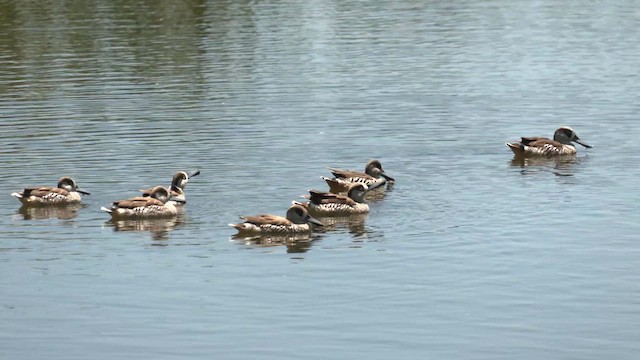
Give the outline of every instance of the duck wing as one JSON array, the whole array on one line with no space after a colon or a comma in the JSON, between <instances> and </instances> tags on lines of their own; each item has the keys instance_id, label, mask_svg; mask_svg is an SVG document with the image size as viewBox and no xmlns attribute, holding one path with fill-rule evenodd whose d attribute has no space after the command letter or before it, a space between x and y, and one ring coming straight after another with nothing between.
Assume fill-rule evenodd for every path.
<instances>
[{"instance_id":1,"label":"duck wing","mask_svg":"<svg viewBox=\"0 0 640 360\"><path fill-rule=\"evenodd\" d=\"M121 208L132 209L140 207L154 206L164 206L163 202L157 199L149 197L144 197L134 197L129 199L116 201L112 203L116 207Z\"/></svg>"},{"instance_id":2,"label":"duck wing","mask_svg":"<svg viewBox=\"0 0 640 360\"><path fill-rule=\"evenodd\" d=\"M531 147L540 148L548 148L552 147L558 149L558 151L562 150L563 146L560 142L555 141L548 138L540 137L536 138L522 138L523 145Z\"/></svg>"},{"instance_id":3,"label":"duck wing","mask_svg":"<svg viewBox=\"0 0 640 360\"><path fill-rule=\"evenodd\" d=\"M356 178L363 178L367 179L372 178L373 180L373 177L365 173L361 172L342 169L332 168L328 168L335 178L345 179Z\"/></svg>"},{"instance_id":4,"label":"duck wing","mask_svg":"<svg viewBox=\"0 0 640 360\"><path fill-rule=\"evenodd\" d=\"M68 191L64 189L55 187L46 187L42 186L44 187L26 188L23 191L23 196L26 197L32 196L39 197L44 197L50 194L56 194L61 196L65 196L70 195Z\"/></svg>"},{"instance_id":5,"label":"duck wing","mask_svg":"<svg viewBox=\"0 0 640 360\"><path fill-rule=\"evenodd\" d=\"M263 225L280 225L287 226L293 223L285 217L267 214L260 214L262 215L250 216L241 216L240 218L244 220L245 222L260 226Z\"/></svg>"},{"instance_id":6,"label":"duck wing","mask_svg":"<svg viewBox=\"0 0 640 360\"><path fill-rule=\"evenodd\" d=\"M312 189L309 190L310 196L308 197L311 202L317 204L328 204L332 203L337 204L342 204L353 205L357 202L345 195L336 194L329 192L325 192Z\"/></svg>"}]
</instances>

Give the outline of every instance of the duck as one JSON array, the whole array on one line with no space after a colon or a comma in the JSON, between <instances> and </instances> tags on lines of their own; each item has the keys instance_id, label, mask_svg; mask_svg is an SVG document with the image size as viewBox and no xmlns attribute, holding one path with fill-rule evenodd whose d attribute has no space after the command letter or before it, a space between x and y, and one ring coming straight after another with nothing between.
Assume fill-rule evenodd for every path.
<instances>
[{"instance_id":1,"label":"duck","mask_svg":"<svg viewBox=\"0 0 640 360\"><path fill-rule=\"evenodd\" d=\"M189 174L184 171L179 171L175 173L172 179L171 184L169 188L170 195L174 200L171 200L175 206L183 206L186 202L186 196L184 190L190 178L194 177L200 174L200 170L195 170ZM139 189L143 197L149 197L155 187L151 188L145 189ZM176 199L185 201L174 201Z\"/></svg>"},{"instance_id":2,"label":"duck","mask_svg":"<svg viewBox=\"0 0 640 360\"><path fill-rule=\"evenodd\" d=\"M346 195L337 194L329 192L318 191L313 189L309 190L309 195L304 195L303 198L309 199L309 202L301 203L293 202L304 206L312 216L321 217L325 217L344 216L358 214L365 214L369 212L369 205L365 203L364 197L368 189L367 185L360 183L351 183Z\"/></svg>"},{"instance_id":3,"label":"duck","mask_svg":"<svg viewBox=\"0 0 640 360\"><path fill-rule=\"evenodd\" d=\"M243 216L239 217L245 222L234 224L227 224L239 231L237 235L244 236L263 236L286 235L310 235L311 231L310 223L323 227L323 223L317 219L309 215L308 211L303 206L294 204L287 209L286 217L268 214L264 214L253 216Z\"/></svg>"},{"instance_id":4,"label":"duck","mask_svg":"<svg viewBox=\"0 0 640 360\"><path fill-rule=\"evenodd\" d=\"M141 196L133 197L129 199L116 201L109 207L101 207L101 210L111 214L113 219L139 219L168 218L176 216L178 212L174 202L184 202L184 200L171 197L168 189L161 186L155 186L151 192L150 196L145 197Z\"/></svg>"},{"instance_id":5,"label":"duck","mask_svg":"<svg viewBox=\"0 0 640 360\"><path fill-rule=\"evenodd\" d=\"M66 205L81 203L81 195L90 195L90 192L84 190L78 187L74 179L67 176L65 176L60 178L56 187L49 187L45 186L25 188L22 191L11 193L11 195L17 198L23 205L30 206Z\"/></svg>"},{"instance_id":6,"label":"duck","mask_svg":"<svg viewBox=\"0 0 640 360\"><path fill-rule=\"evenodd\" d=\"M578 143L586 148L592 148L592 146L581 140L577 135L573 129L567 126L562 126L555 131L553 140L543 137L522 137L519 142L505 143L513 152L518 157L540 156L549 157L570 155L574 155L578 152L572 142Z\"/></svg>"},{"instance_id":7,"label":"duck","mask_svg":"<svg viewBox=\"0 0 640 360\"><path fill-rule=\"evenodd\" d=\"M333 175L333 178L323 177L322 178L329 186L330 192L338 194L339 193L343 193L349 190L349 185L353 183L362 183L367 185L368 189L372 190L383 187L387 182L393 182L396 180L385 173L379 160L370 160L365 167L365 172L361 172L334 168L328 168Z\"/></svg>"}]
</instances>

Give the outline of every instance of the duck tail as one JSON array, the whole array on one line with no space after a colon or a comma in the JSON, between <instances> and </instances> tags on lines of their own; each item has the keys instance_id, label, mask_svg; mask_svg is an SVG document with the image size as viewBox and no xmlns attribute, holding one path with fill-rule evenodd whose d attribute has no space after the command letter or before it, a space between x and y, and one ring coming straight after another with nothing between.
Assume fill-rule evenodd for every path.
<instances>
[{"instance_id":1,"label":"duck tail","mask_svg":"<svg viewBox=\"0 0 640 360\"><path fill-rule=\"evenodd\" d=\"M228 226L232 227L238 230L239 231L241 231L245 230L245 226L244 223L233 224L229 223Z\"/></svg>"},{"instance_id":2,"label":"duck tail","mask_svg":"<svg viewBox=\"0 0 640 360\"><path fill-rule=\"evenodd\" d=\"M322 179L326 182L329 187L329 191L333 193L337 194L344 191L345 190L343 185L334 178L330 178L322 176Z\"/></svg>"},{"instance_id":3,"label":"duck tail","mask_svg":"<svg viewBox=\"0 0 640 360\"><path fill-rule=\"evenodd\" d=\"M505 143L513 152L515 155L520 156L523 154L524 149L524 145L520 143L514 142L512 143Z\"/></svg>"},{"instance_id":4,"label":"duck tail","mask_svg":"<svg viewBox=\"0 0 640 360\"><path fill-rule=\"evenodd\" d=\"M102 207L99 209L108 213L112 213L113 211L112 209L104 207Z\"/></svg>"}]
</instances>

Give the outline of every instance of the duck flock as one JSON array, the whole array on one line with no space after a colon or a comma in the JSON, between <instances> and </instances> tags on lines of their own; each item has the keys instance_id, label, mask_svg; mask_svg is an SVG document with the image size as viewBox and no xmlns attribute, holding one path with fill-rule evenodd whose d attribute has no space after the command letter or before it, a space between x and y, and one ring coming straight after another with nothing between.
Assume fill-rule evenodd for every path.
<instances>
[{"instance_id":1,"label":"duck flock","mask_svg":"<svg viewBox=\"0 0 640 360\"><path fill-rule=\"evenodd\" d=\"M370 160L366 165L365 172L328 168L334 177L322 177L329 187L328 191L310 190L308 195L303 196L307 201L293 201L285 216L266 214L251 216L241 216L242 222L228 225L239 231L236 237L275 237L279 236L308 237L315 226L324 226L322 218L347 217L367 214L370 209L364 198L369 193L384 192L387 184L395 182L394 178L386 174L379 160ZM110 215L113 220L130 220L169 219L177 216L186 202L185 188L190 178L199 175L199 171L190 172L180 171L175 174L169 187L159 186L140 190L141 195L122 200L114 201L108 206L99 208ZM572 156L576 154L575 142L587 148L592 147L581 140L570 127L563 126L555 131L553 139L541 137L521 137L520 141L505 143L513 152L516 158L539 157L555 157ZM75 205L81 203L81 195L91 194L78 186L74 179L65 176L60 179L55 187L42 186L25 188L21 191L12 193L25 207L61 207Z\"/></svg>"}]
</instances>

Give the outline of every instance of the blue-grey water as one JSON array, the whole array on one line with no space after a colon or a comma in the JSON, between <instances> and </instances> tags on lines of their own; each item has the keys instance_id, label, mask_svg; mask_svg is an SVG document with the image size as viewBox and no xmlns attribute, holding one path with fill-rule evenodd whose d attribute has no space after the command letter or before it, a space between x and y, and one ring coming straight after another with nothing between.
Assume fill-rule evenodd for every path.
<instances>
[{"instance_id":1,"label":"blue-grey water","mask_svg":"<svg viewBox=\"0 0 640 360\"><path fill-rule=\"evenodd\" d=\"M577 359L637 359L640 349L640 280L639 209L640 12L636 1L350 1L36 1L0 1L0 358L5 359ZM261 244L231 239L238 216L265 213L283 214L290 203L311 188L325 189L326 166L360 169L370 159L379 158L388 174L397 180L381 200L376 198L365 221L336 225L313 235L310 241L288 244ZM136 229L117 226L99 208L149 186L168 183L176 170L202 170L188 185L186 213L179 219ZM561 125L570 125L593 149L578 148L578 156L567 162L514 163L505 142L524 136L550 136ZM93 195L84 197L84 207L67 213L28 213L9 194L29 185L51 185L68 174Z\"/></svg>"}]
</instances>

